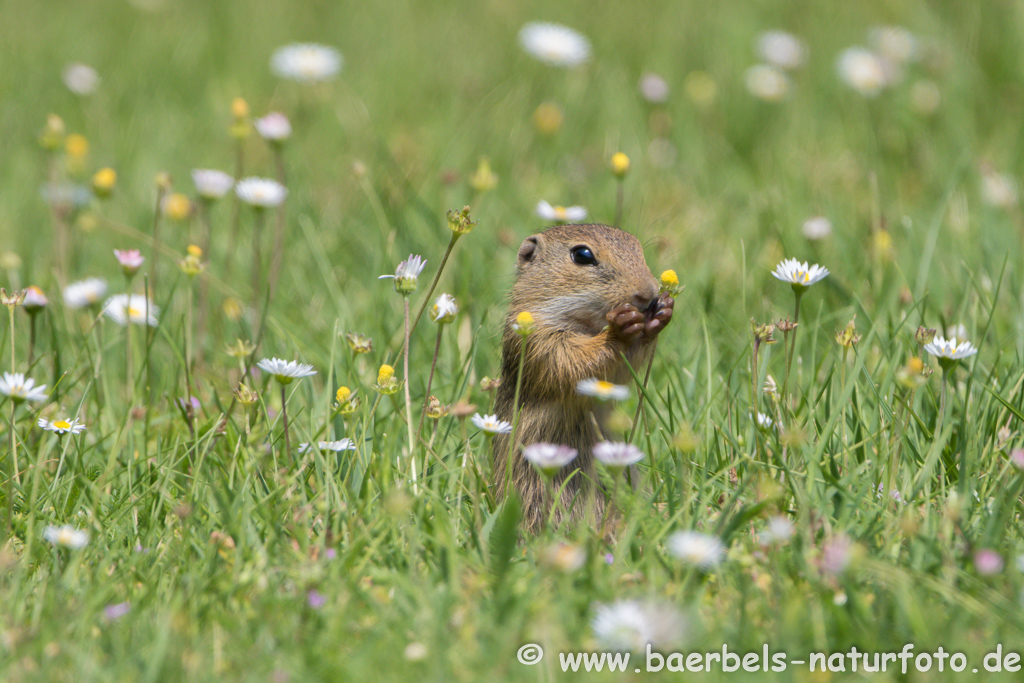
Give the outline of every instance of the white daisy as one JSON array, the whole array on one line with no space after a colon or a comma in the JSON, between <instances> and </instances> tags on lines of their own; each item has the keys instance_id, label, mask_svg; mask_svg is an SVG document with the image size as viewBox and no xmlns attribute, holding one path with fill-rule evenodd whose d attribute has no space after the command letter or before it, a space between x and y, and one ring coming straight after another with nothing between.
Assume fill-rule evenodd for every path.
<instances>
[{"instance_id":1,"label":"white daisy","mask_svg":"<svg viewBox=\"0 0 1024 683\"><path fill-rule=\"evenodd\" d=\"M687 563L692 564L703 571L708 571L721 563L725 556L726 548L720 539L715 536L709 535L694 531L682 531L672 534L667 541L668 550L671 554Z\"/></svg>"},{"instance_id":2,"label":"white daisy","mask_svg":"<svg viewBox=\"0 0 1024 683\"><path fill-rule=\"evenodd\" d=\"M260 369L272 375L282 384L288 384L294 379L308 377L317 374L312 365L299 363L296 361L286 361L277 357L269 359L263 358L257 364Z\"/></svg>"},{"instance_id":3,"label":"white daisy","mask_svg":"<svg viewBox=\"0 0 1024 683\"><path fill-rule=\"evenodd\" d=\"M197 192L201 198L212 201L224 197L235 184L234 177L224 172L213 169L194 169L190 172Z\"/></svg>"},{"instance_id":4,"label":"white daisy","mask_svg":"<svg viewBox=\"0 0 1024 683\"><path fill-rule=\"evenodd\" d=\"M86 429L85 425L79 422L77 418L73 419L69 421L64 419L53 421L48 420L44 418L40 418L36 424L45 430L50 431L62 436L68 433L74 434L78 434Z\"/></svg>"},{"instance_id":5,"label":"white daisy","mask_svg":"<svg viewBox=\"0 0 1024 683\"><path fill-rule=\"evenodd\" d=\"M670 89L668 84L663 77L654 73L645 73L641 78L639 85L639 89L642 96L646 101L654 104L663 103L667 100L670 94Z\"/></svg>"},{"instance_id":6,"label":"white daisy","mask_svg":"<svg viewBox=\"0 0 1024 683\"><path fill-rule=\"evenodd\" d=\"M760 534L758 538L760 544L764 546L783 543L789 540L795 534L795 527L789 518L781 515L777 515L770 518L765 528Z\"/></svg>"},{"instance_id":7,"label":"white daisy","mask_svg":"<svg viewBox=\"0 0 1024 683\"><path fill-rule=\"evenodd\" d=\"M936 336L932 341L924 346L925 351L941 359L945 359L956 360L971 356L977 353L978 349L970 342L966 340L958 343L956 337L947 340L940 336Z\"/></svg>"},{"instance_id":8,"label":"white daisy","mask_svg":"<svg viewBox=\"0 0 1024 683\"><path fill-rule=\"evenodd\" d=\"M799 287L809 287L830 274L829 270L816 264L810 267L806 261L802 263L793 258L782 261L771 274L778 279Z\"/></svg>"},{"instance_id":9,"label":"white daisy","mask_svg":"<svg viewBox=\"0 0 1024 683\"><path fill-rule=\"evenodd\" d=\"M628 443L603 441L596 444L593 448L593 455L600 462L609 468L625 468L638 462L645 457L643 452L634 445Z\"/></svg>"},{"instance_id":10,"label":"white daisy","mask_svg":"<svg viewBox=\"0 0 1024 683\"><path fill-rule=\"evenodd\" d=\"M499 420L496 415L482 415L477 413L472 416L471 420L475 426L490 435L508 433L512 431L512 426L510 422Z\"/></svg>"},{"instance_id":11,"label":"white daisy","mask_svg":"<svg viewBox=\"0 0 1024 683\"><path fill-rule=\"evenodd\" d=\"M33 314L38 312L50 303L44 292L38 287L33 285L26 288L25 295L22 305L28 313Z\"/></svg>"},{"instance_id":12,"label":"white daisy","mask_svg":"<svg viewBox=\"0 0 1024 683\"><path fill-rule=\"evenodd\" d=\"M265 116L254 121L254 126L261 137L266 140L273 142L281 142L289 138L292 133L292 127L287 117L283 114L276 112L270 112Z\"/></svg>"},{"instance_id":13,"label":"white daisy","mask_svg":"<svg viewBox=\"0 0 1024 683\"><path fill-rule=\"evenodd\" d=\"M342 452L348 450L354 450L356 447L353 441L348 438L335 441L319 441L317 444L318 449L322 451ZM299 447L299 453L308 453L311 449L311 444L307 443L302 443Z\"/></svg>"},{"instance_id":14,"label":"white daisy","mask_svg":"<svg viewBox=\"0 0 1024 683\"><path fill-rule=\"evenodd\" d=\"M553 66L571 68L581 65L589 59L591 51L590 44L586 37L574 30L559 24L539 22L525 24L519 33L519 41L524 50L537 59Z\"/></svg>"},{"instance_id":15,"label":"white daisy","mask_svg":"<svg viewBox=\"0 0 1024 683\"><path fill-rule=\"evenodd\" d=\"M764 64L758 64L747 69L745 76L745 83L749 92L756 97L765 101L772 102L780 101L789 94L789 80L785 73L775 66Z\"/></svg>"},{"instance_id":16,"label":"white daisy","mask_svg":"<svg viewBox=\"0 0 1024 683\"><path fill-rule=\"evenodd\" d=\"M802 227L802 233L804 237L810 240L821 240L830 236L832 231L832 225L828 218L820 216L816 216L810 218L805 221Z\"/></svg>"},{"instance_id":17,"label":"white daisy","mask_svg":"<svg viewBox=\"0 0 1024 683\"><path fill-rule=\"evenodd\" d=\"M102 313L118 324L125 325L130 323L139 325L146 324L152 327L157 327L158 321L159 307L144 295L134 294L118 294L110 297L104 305Z\"/></svg>"},{"instance_id":18,"label":"white daisy","mask_svg":"<svg viewBox=\"0 0 1024 683\"><path fill-rule=\"evenodd\" d=\"M87 65L80 63L67 64L62 73L62 79L67 88L76 95L85 96L92 94L95 90L100 82L100 78L95 69Z\"/></svg>"},{"instance_id":19,"label":"white daisy","mask_svg":"<svg viewBox=\"0 0 1024 683\"><path fill-rule=\"evenodd\" d=\"M621 600L609 605L597 605L591 625L595 637L603 647L617 651L645 652L649 644L654 649L664 650L680 644L686 636L687 624L681 613L669 603L651 601Z\"/></svg>"},{"instance_id":20,"label":"white daisy","mask_svg":"<svg viewBox=\"0 0 1024 683\"><path fill-rule=\"evenodd\" d=\"M542 200L537 204L536 211L537 215L543 219L560 223L575 222L583 220L587 217L587 210L581 206L572 206L566 207L558 205L553 206L546 201Z\"/></svg>"},{"instance_id":21,"label":"white daisy","mask_svg":"<svg viewBox=\"0 0 1024 683\"><path fill-rule=\"evenodd\" d=\"M410 254L409 258L399 263L397 267L394 275L382 275L377 279L395 278L395 290L404 295L412 294L416 289L418 284L418 278L425 266L426 262L421 256Z\"/></svg>"},{"instance_id":22,"label":"white daisy","mask_svg":"<svg viewBox=\"0 0 1024 683\"><path fill-rule=\"evenodd\" d=\"M775 424L771 417L763 413L759 412L756 415L756 421L759 429L763 431L770 431L775 425Z\"/></svg>"},{"instance_id":23,"label":"white daisy","mask_svg":"<svg viewBox=\"0 0 1024 683\"><path fill-rule=\"evenodd\" d=\"M756 45L757 53L763 60L777 67L788 69L794 69L800 67L806 60L807 50L803 42L790 33L782 31L766 31L759 36Z\"/></svg>"},{"instance_id":24,"label":"white daisy","mask_svg":"<svg viewBox=\"0 0 1024 683\"><path fill-rule=\"evenodd\" d=\"M889 69L881 57L873 52L862 47L852 47L841 53L837 63L837 68L841 79L854 89L866 97L875 97L886 87L890 84L890 76Z\"/></svg>"},{"instance_id":25,"label":"white daisy","mask_svg":"<svg viewBox=\"0 0 1024 683\"><path fill-rule=\"evenodd\" d=\"M107 282L100 278L90 278L85 280L72 283L66 286L62 292L66 307L73 309L77 309L98 304L107 292Z\"/></svg>"},{"instance_id":26,"label":"white daisy","mask_svg":"<svg viewBox=\"0 0 1024 683\"><path fill-rule=\"evenodd\" d=\"M918 52L918 42L916 37L906 28L899 26L880 26L870 30L868 34L868 42L880 55L896 64L904 64L915 60Z\"/></svg>"},{"instance_id":27,"label":"white daisy","mask_svg":"<svg viewBox=\"0 0 1024 683\"><path fill-rule=\"evenodd\" d=\"M432 320L441 324L451 323L458 313L458 307L453 296L446 293L442 293L435 302L430 311L430 315Z\"/></svg>"},{"instance_id":28,"label":"white daisy","mask_svg":"<svg viewBox=\"0 0 1024 683\"><path fill-rule=\"evenodd\" d=\"M86 546L89 541L89 535L86 531L77 529L69 525L65 525L60 527L52 526L47 526L42 533L45 540L56 546L62 546L73 549L80 549Z\"/></svg>"},{"instance_id":29,"label":"white daisy","mask_svg":"<svg viewBox=\"0 0 1024 683\"><path fill-rule=\"evenodd\" d=\"M339 73L343 64L343 59L340 53L332 47L316 44L292 44L275 50L271 59L271 67L275 74L283 78L300 82L313 83L328 80Z\"/></svg>"},{"instance_id":30,"label":"white daisy","mask_svg":"<svg viewBox=\"0 0 1024 683\"><path fill-rule=\"evenodd\" d=\"M10 397L14 402L19 403L26 400L39 402L47 400L48 396L45 391L46 385L35 386L34 379L26 378L23 373L10 373L4 372L0 382L0 393Z\"/></svg>"},{"instance_id":31,"label":"white daisy","mask_svg":"<svg viewBox=\"0 0 1024 683\"><path fill-rule=\"evenodd\" d=\"M545 443L536 443L525 447L523 451L523 457L531 463L547 476L552 476L578 456L578 451L568 446Z\"/></svg>"},{"instance_id":32,"label":"white daisy","mask_svg":"<svg viewBox=\"0 0 1024 683\"><path fill-rule=\"evenodd\" d=\"M279 206L286 198L288 191L284 186L272 179L252 177L239 180L235 186L235 192L240 199L250 205L259 209L269 208Z\"/></svg>"},{"instance_id":33,"label":"white daisy","mask_svg":"<svg viewBox=\"0 0 1024 683\"><path fill-rule=\"evenodd\" d=\"M603 401L612 400L620 401L628 399L630 394L628 386L618 385L605 381L594 378L588 378L578 382L576 389L577 393L586 396L594 397Z\"/></svg>"}]
</instances>

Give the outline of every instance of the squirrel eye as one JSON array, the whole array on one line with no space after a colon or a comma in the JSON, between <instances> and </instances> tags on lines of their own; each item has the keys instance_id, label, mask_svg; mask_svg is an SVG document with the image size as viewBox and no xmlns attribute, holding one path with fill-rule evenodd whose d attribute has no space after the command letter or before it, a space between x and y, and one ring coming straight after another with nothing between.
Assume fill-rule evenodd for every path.
<instances>
[{"instance_id":1,"label":"squirrel eye","mask_svg":"<svg viewBox=\"0 0 1024 683\"><path fill-rule=\"evenodd\" d=\"M597 265L597 261L589 247L581 245L572 248L570 252L573 262L579 265Z\"/></svg>"}]
</instances>

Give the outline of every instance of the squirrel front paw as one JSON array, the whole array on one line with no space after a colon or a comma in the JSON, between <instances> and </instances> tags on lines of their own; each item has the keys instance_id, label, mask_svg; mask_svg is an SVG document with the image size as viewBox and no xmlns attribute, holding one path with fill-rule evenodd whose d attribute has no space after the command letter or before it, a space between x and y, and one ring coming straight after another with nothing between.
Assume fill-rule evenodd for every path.
<instances>
[{"instance_id":1,"label":"squirrel front paw","mask_svg":"<svg viewBox=\"0 0 1024 683\"><path fill-rule=\"evenodd\" d=\"M643 333L643 337L652 339L658 335L671 320L673 312L674 302L674 298L667 293L661 293L652 303L646 312Z\"/></svg>"},{"instance_id":2,"label":"squirrel front paw","mask_svg":"<svg viewBox=\"0 0 1024 683\"><path fill-rule=\"evenodd\" d=\"M645 327L648 323L645 313L628 303L617 306L607 313L606 318L609 323L609 331L612 336L628 345L635 341L644 333Z\"/></svg>"}]
</instances>

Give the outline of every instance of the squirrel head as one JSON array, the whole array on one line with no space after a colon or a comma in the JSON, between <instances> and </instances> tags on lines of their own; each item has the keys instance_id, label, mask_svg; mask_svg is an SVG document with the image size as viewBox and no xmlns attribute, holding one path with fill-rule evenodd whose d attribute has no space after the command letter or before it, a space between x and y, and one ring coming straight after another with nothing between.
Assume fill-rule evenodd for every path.
<instances>
[{"instance_id":1,"label":"squirrel head","mask_svg":"<svg viewBox=\"0 0 1024 683\"><path fill-rule=\"evenodd\" d=\"M649 308L659 295L659 284L647 266L640 242L632 235L620 229L598 224L568 225L555 226L525 239L519 250L516 282L513 289L511 319L523 311L529 311L540 326L570 327L594 335L607 325L606 314L615 307L625 303L632 304L642 311Z\"/></svg>"}]
</instances>

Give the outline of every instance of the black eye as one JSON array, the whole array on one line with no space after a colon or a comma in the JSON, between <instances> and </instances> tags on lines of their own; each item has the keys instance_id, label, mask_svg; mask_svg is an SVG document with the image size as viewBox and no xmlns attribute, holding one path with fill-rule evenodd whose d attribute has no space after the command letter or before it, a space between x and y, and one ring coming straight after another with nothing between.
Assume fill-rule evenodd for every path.
<instances>
[{"instance_id":1,"label":"black eye","mask_svg":"<svg viewBox=\"0 0 1024 683\"><path fill-rule=\"evenodd\" d=\"M573 262L580 266L591 265L597 265L597 261L589 247L581 245L572 248L570 252Z\"/></svg>"}]
</instances>

